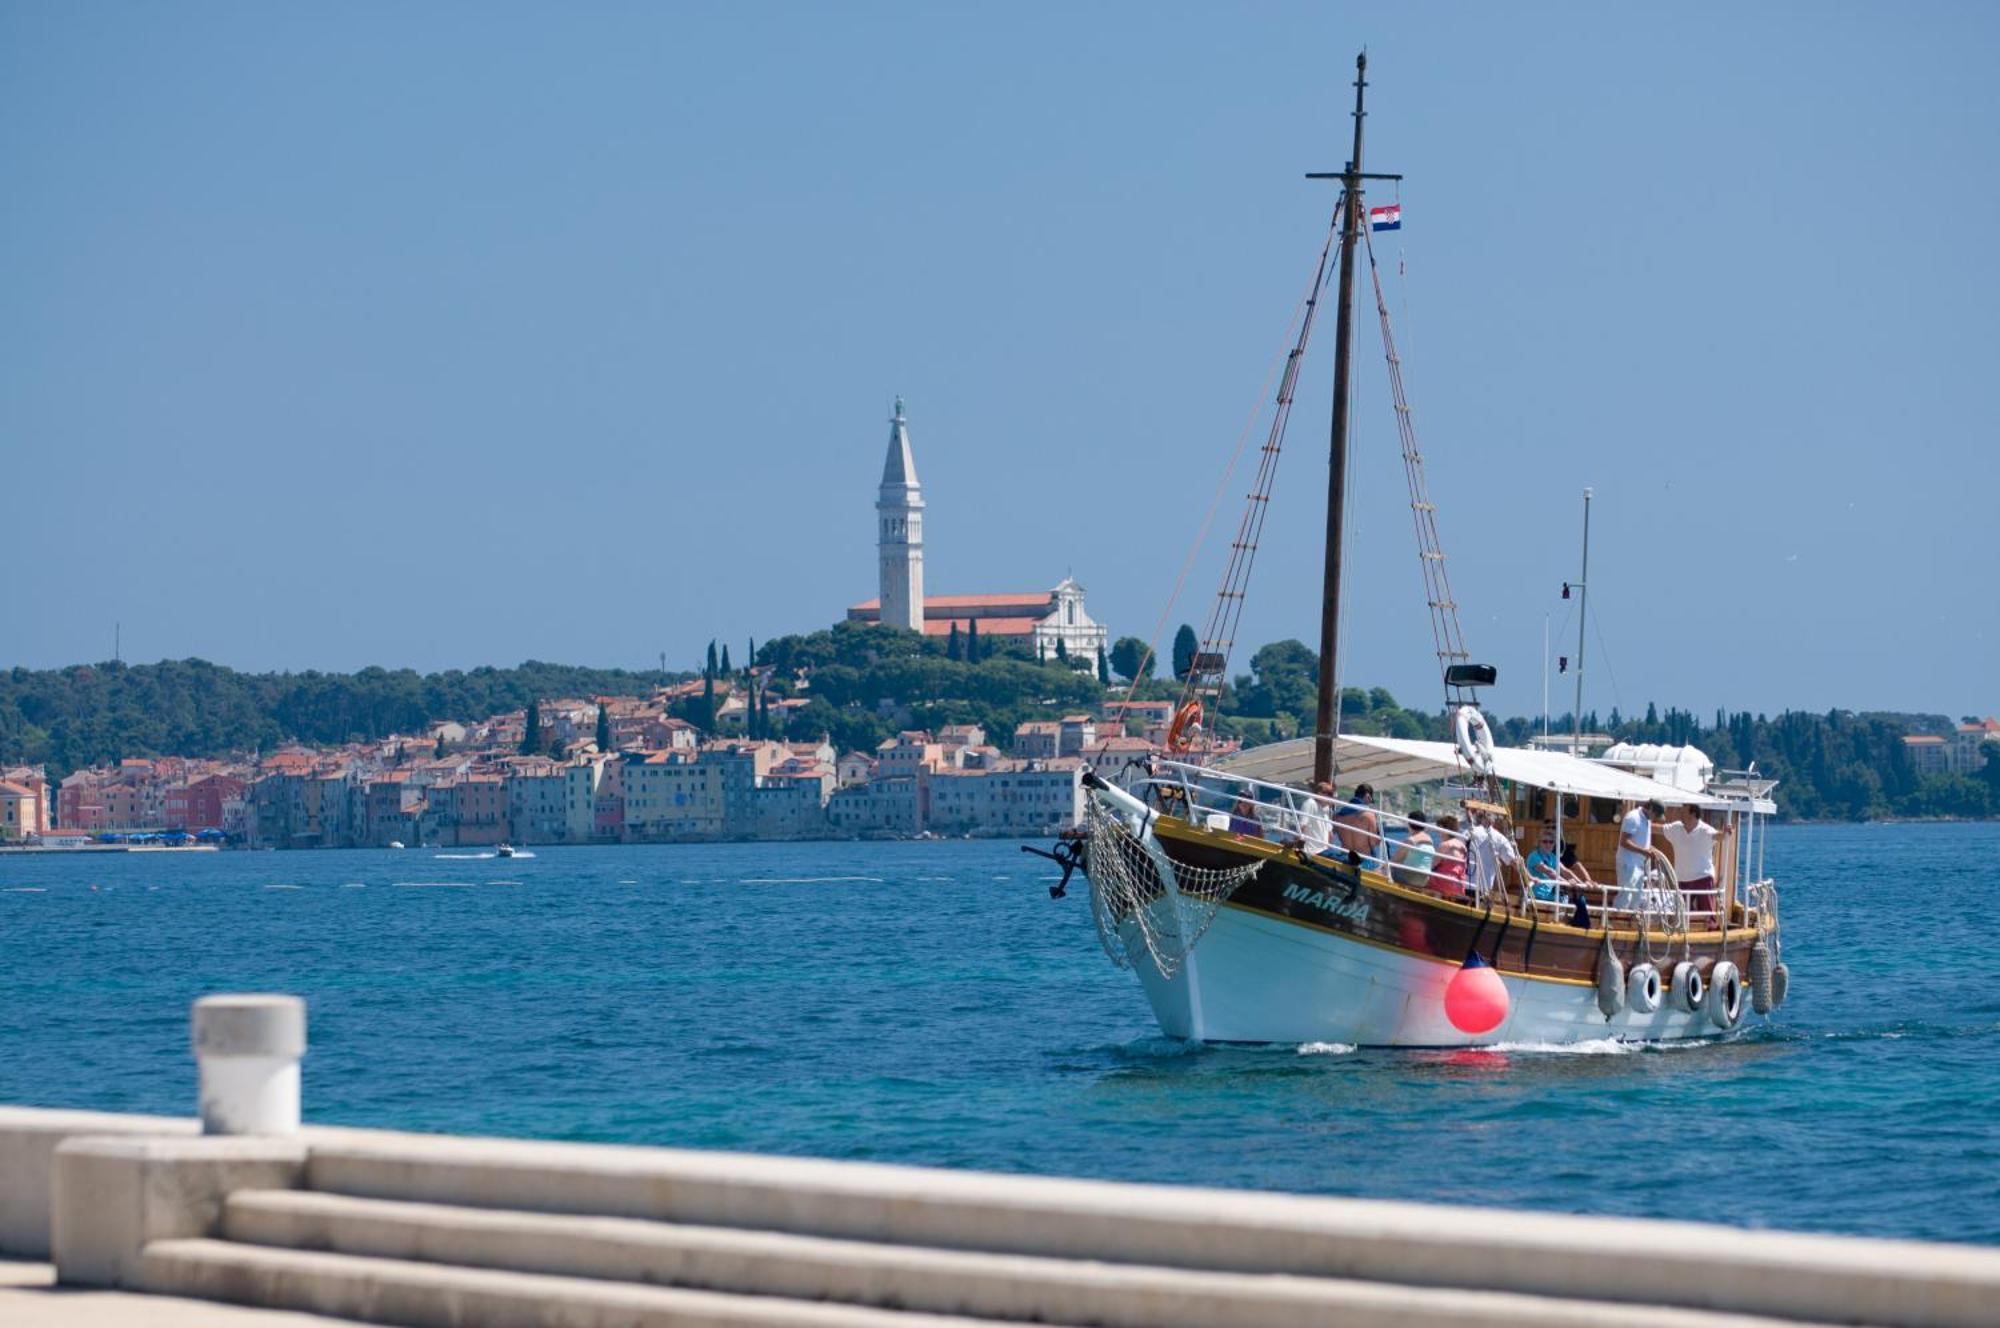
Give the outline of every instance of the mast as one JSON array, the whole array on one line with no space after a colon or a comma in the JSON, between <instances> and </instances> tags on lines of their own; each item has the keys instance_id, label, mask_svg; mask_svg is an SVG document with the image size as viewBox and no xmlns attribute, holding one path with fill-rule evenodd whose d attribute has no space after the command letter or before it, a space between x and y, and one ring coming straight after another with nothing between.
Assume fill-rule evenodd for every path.
<instances>
[{"instance_id":1,"label":"mast","mask_svg":"<svg viewBox=\"0 0 2000 1328\"><path fill-rule=\"evenodd\" d=\"M1590 506L1592 495L1592 488L1586 487L1583 492L1583 537L1581 578L1579 582L1577 666L1571 755L1582 756L1581 708L1583 699L1585 631L1587 623L1587 596Z\"/></svg>"},{"instance_id":2,"label":"mast","mask_svg":"<svg viewBox=\"0 0 2000 1328\"><path fill-rule=\"evenodd\" d=\"M1352 332L1352 266L1360 222L1366 57L1365 51L1358 56L1352 154L1343 173L1342 216L1336 334L1334 389L1330 433L1330 462L1313 776L1315 784L1334 779L1334 740L1337 723L1337 657L1349 424L1349 367Z\"/></svg>"}]
</instances>

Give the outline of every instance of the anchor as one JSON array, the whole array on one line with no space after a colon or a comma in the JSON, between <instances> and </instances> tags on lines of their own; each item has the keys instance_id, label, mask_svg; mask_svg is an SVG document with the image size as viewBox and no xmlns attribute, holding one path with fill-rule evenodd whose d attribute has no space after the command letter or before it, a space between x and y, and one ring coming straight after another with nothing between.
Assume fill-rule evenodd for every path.
<instances>
[{"instance_id":1,"label":"anchor","mask_svg":"<svg viewBox=\"0 0 2000 1328\"><path fill-rule=\"evenodd\" d=\"M1084 862L1084 842L1080 840L1061 840L1052 853L1046 848L1035 848L1030 844L1022 844L1019 849L1026 854L1033 854L1038 858L1047 858L1062 869L1062 879L1048 889L1048 898L1058 900L1070 892L1070 878Z\"/></svg>"}]
</instances>

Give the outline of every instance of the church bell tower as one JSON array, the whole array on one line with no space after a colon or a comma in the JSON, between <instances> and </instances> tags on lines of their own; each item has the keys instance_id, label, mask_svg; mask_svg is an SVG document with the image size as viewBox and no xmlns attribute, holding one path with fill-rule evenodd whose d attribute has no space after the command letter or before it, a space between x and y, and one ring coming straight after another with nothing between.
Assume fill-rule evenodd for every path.
<instances>
[{"instance_id":1,"label":"church bell tower","mask_svg":"<svg viewBox=\"0 0 2000 1328\"><path fill-rule=\"evenodd\" d=\"M924 505L911 451L901 396L896 397L891 434L877 502L880 591L880 622L907 630L922 632L924 614L922 516Z\"/></svg>"}]
</instances>

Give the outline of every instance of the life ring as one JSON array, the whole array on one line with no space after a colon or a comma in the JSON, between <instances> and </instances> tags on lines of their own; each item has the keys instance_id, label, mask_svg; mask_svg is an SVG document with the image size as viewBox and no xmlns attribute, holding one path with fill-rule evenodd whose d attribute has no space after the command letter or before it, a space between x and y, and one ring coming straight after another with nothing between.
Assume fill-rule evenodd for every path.
<instances>
[{"instance_id":1,"label":"life ring","mask_svg":"<svg viewBox=\"0 0 2000 1328\"><path fill-rule=\"evenodd\" d=\"M1662 981L1657 967L1649 963L1641 963L1631 968L1627 982L1628 1004L1635 1013L1651 1014L1659 1008L1662 996Z\"/></svg>"},{"instance_id":2,"label":"life ring","mask_svg":"<svg viewBox=\"0 0 2000 1328\"><path fill-rule=\"evenodd\" d=\"M1717 962L1711 971L1704 1008L1711 1022L1724 1032L1733 1029L1741 1018L1743 1007L1743 987L1737 967L1731 962L1723 960Z\"/></svg>"},{"instance_id":3,"label":"life ring","mask_svg":"<svg viewBox=\"0 0 2000 1328\"><path fill-rule=\"evenodd\" d=\"M1175 713L1169 726L1166 744L1170 752L1185 753L1192 748L1195 733L1200 729L1203 711L1199 699L1191 699L1183 704Z\"/></svg>"},{"instance_id":4,"label":"life ring","mask_svg":"<svg viewBox=\"0 0 2000 1328\"><path fill-rule=\"evenodd\" d=\"M1682 961L1675 966L1670 983L1670 999L1675 1008L1690 1013L1699 1011L1703 1005L1707 986L1698 967L1691 961Z\"/></svg>"},{"instance_id":5,"label":"life ring","mask_svg":"<svg viewBox=\"0 0 2000 1328\"><path fill-rule=\"evenodd\" d=\"M1461 758L1474 773L1482 777L1489 777L1493 774L1494 743L1489 723L1477 707L1469 704L1457 707L1454 718L1454 732L1457 750Z\"/></svg>"}]
</instances>

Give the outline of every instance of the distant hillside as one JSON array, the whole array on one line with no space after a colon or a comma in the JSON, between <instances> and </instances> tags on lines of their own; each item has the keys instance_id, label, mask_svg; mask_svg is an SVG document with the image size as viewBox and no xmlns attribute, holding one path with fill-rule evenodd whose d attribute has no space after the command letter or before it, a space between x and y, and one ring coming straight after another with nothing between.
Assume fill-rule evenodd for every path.
<instances>
[{"instance_id":1,"label":"distant hillside","mask_svg":"<svg viewBox=\"0 0 2000 1328\"><path fill-rule=\"evenodd\" d=\"M562 696L643 695L688 675L583 668L530 661L511 669L484 668L421 675L412 670L365 669L355 673L243 673L198 659L142 665L98 664L39 671L17 668L0 673L0 764L43 763L57 779L74 769L135 756L217 756L293 742L332 744L421 731L440 720L471 721L523 707L532 699Z\"/></svg>"},{"instance_id":2,"label":"distant hillside","mask_svg":"<svg viewBox=\"0 0 2000 1328\"><path fill-rule=\"evenodd\" d=\"M420 731L443 720L473 722L557 696L638 695L700 675L592 669L531 661L514 668L428 674L372 668L355 673L247 674L196 659L137 666L114 664L0 672L0 764L43 763L57 779L74 769L135 756L216 756L297 741L321 746ZM841 749L867 749L901 729L977 723L1004 746L1018 723L1070 710L1091 711L1124 686L1105 687L1109 661L1034 659L1018 646L930 639L888 628L842 623L831 630L770 640L755 652L770 696L806 701L765 731L794 739L829 736ZM1777 795L1782 814L1796 819L2000 815L2000 744L1977 774L1915 776L1902 737L1951 731L1948 716L1875 712L1718 713L1708 722L1686 711L1648 706L1643 717L1585 714L1582 728L1631 741L1698 745L1722 768L1756 767L1781 782ZM1220 731L1254 744L1311 730L1317 658L1299 641L1283 641L1260 648L1225 690L1213 722ZM1348 688L1341 695L1343 726L1350 732L1444 739L1450 731L1443 711L1405 709L1384 689ZM1519 745L1540 729L1539 721L1518 717L1494 721L1497 741ZM1149 676L1136 690L1141 698L1177 698L1179 683ZM1110 657L1137 670L1142 644L1127 638ZM704 699L689 698L678 711L701 724ZM1552 722L1558 732L1571 726L1566 713Z\"/></svg>"}]
</instances>

